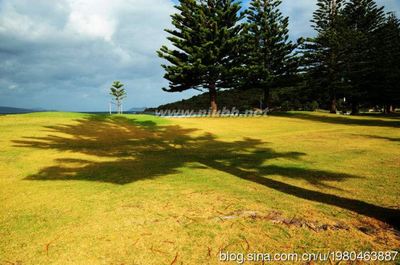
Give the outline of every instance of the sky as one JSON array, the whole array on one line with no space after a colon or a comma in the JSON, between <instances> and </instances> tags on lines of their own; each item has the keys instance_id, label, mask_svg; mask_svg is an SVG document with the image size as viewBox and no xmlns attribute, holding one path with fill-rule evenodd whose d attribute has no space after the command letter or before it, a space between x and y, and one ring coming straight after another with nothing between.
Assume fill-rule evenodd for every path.
<instances>
[{"instance_id":1,"label":"sky","mask_svg":"<svg viewBox=\"0 0 400 265\"><path fill-rule=\"evenodd\" d=\"M25 108L40 108L67 111L107 111L110 100L109 88L114 80L120 80L125 84L128 96L124 103L124 108L139 107L152 107L193 96L196 91L188 91L181 93L172 93L164 92L160 89L169 85L163 78L163 69L159 66L163 61L157 57L156 52L166 41L166 34L162 29L171 28L170 15L175 12L172 0L0 0L0 106L7 106ZM281 9L284 14L290 17L290 29L291 39L295 40L300 37L314 35L309 23L317 0L284 0ZM394 11L400 16L400 0L378 0L378 4L386 6L386 11Z\"/></svg>"}]
</instances>

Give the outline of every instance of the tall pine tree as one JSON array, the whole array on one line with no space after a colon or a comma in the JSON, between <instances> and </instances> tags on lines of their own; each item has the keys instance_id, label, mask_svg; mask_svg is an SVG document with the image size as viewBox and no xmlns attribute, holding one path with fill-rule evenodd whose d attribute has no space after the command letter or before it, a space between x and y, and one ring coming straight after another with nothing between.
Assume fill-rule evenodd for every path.
<instances>
[{"instance_id":1,"label":"tall pine tree","mask_svg":"<svg viewBox=\"0 0 400 265\"><path fill-rule=\"evenodd\" d=\"M327 94L329 98L329 107L331 113L336 113L337 109L336 105L336 101L338 90L343 86L342 82L343 76L343 36L344 26L341 12L343 4L343 0L318 0L317 4L318 8L314 13L312 23L318 35L314 38L308 38L302 45L304 69L308 74L308 76L317 87L318 90L322 90L323 94Z\"/></svg>"},{"instance_id":2,"label":"tall pine tree","mask_svg":"<svg viewBox=\"0 0 400 265\"><path fill-rule=\"evenodd\" d=\"M241 56L244 64L243 79L245 87L262 89L264 95L263 108L267 108L269 104L270 89L288 80L295 71L296 67L295 61L293 58L293 52L296 47L289 39L288 29L289 17L284 17L279 9L281 2L280 0L252 0L247 13L247 21L243 36L244 43L242 48L244 52Z\"/></svg>"},{"instance_id":3,"label":"tall pine tree","mask_svg":"<svg viewBox=\"0 0 400 265\"><path fill-rule=\"evenodd\" d=\"M349 0L345 7L343 12L346 26L346 43L344 60L345 62L345 79L350 86L346 93L350 98L352 106L352 114L357 114L359 111L359 105L366 102L370 93L374 90L374 85L376 78L375 54L376 49L381 49L376 45L377 41L378 33L384 22L385 18L383 7L378 7L374 0Z\"/></svg>"},{"instance_id":4,"label":"tall pine tree","mask_svg":"<svg viewBox=\"0 0 400 265\"><path fill-rule=\"evenodd\" d=\"M169 81L169 87L163 90L170 92L180 92L190 89L207 89L210 95L210 103L213 114L217 111L217 89L230 88L234 85L231 83L232 77L231 69L234 68L233 62L238 48L239 36L242 26L239 22L242 18L239 12L241 8L238 2L227 0L180 0L179 5L175 7L179 10L179 13L172 15L172 23L176 29L170 30L165 30L171 35L167 38L177 49L171 49L164 45L158 52L159 57L166 59L169 63L163 66L166 72L164 77Z\"/></svg>"},{"instance_id":5,"label":"tall pine tree","mask_svg":"<svg viewBox=\"0 0 400 265\"><path fill-rule=\"evenodd\" d=\"M372 88L369 94L370 102L376 105L384 106L385 113L392 113L397 105L398 107L400 103L400 20L396 17L394 13L390 13L386 18L384 23L381 28L377 32L374 53L374 77L372 81Z\"/></svg>"}]
</instances>

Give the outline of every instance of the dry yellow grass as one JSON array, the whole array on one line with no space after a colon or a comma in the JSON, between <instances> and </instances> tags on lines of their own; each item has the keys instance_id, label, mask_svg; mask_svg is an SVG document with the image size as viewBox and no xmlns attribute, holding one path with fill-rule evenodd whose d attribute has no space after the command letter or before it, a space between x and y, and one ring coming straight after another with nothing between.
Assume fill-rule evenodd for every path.
<instances>
[{"instance_id":1,"label":"dry yellow grass","mask_svg":"<svg viewBox=\"0 0 400 265\"><path fill-rule=\"evenodd\" d=\"M0 264L218 264L218 251L223 250L237 252L302 252L348 250L398 250L400 243L399 235L393 227L399 225L400 192L399 119L378 117L341 117L314 113L289 113L278 116L261 118L169 119L130 115L113 117L64 113L42 113L36 114L0 116Z\"/></svg>"}]
</instances>

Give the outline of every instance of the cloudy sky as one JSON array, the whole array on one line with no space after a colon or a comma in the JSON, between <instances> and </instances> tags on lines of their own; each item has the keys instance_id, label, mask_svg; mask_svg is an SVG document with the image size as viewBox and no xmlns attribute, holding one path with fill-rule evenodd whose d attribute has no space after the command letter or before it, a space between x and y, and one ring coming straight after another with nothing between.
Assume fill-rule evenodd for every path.
<instances>
[{"instance_id":1,"label":"cloudy sky","mask_svg":"<svg viewBox=\"0 0 400 265\"><path fill-rule=\"evenodd\" d=\"M124 107L150 107L192 96L194 92L188 92L173 94L160 91L168 84L162 77L163 73L160 60L154 52L165 42L166 35L162 29L170 27L170 16L174 11L173 2L168 0L5 0L0 0L0 106L8 106L30 108L41 108L71 111L106 111L110 99L108 92L112 80L120 80L125 83L128 91L128 96ZM317 0L283 0L282 11L290 17L291 38L296 39L301 36L307 36L312 34L309 23ZM400 15L400 0L378 0L379 4L383 5Z\"/></svg>"}]
</instances>

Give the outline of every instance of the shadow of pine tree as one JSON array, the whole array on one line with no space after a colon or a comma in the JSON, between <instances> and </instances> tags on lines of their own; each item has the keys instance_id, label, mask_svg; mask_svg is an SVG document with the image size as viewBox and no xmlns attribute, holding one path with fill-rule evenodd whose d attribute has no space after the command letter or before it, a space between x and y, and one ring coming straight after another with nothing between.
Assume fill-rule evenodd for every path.
<instances>
[{"instance_id":1,"label":"shadow of pine tree","mask_svg":"<svg viewBox=\"0 0 400 265\"><path fill-rule=\"evenodd\" d=\"M265 143L258 139L243 138L241 141L229 142L218 140L214 135L206 134L199 136L192 136L196 129L187 129L176 126L159 126L153 122L149 121L140 122L122 117L110 117L97 115L78 120L77 124L69 125L47 126L48 135L44 137L31 137L15 141L16 146L67 151L89 155L101 159L97 161L69 158L56 160L58 165L41 169L38 173L27 177L30 180L79 180L105 182L122 185L144 179L149 179L177 172L179 168L184 167L186 163L196 162L208 167L248 181L252 181L264 186L295 197L338 207L386 222L398 228L400 217L399 210L386 208L361 201L342 197L296 186L269 178L268 175L279 175L291 178L303 179L314 185L329 187L324 181L343 181L349 178L362 178L354 175L317 170L271 165L265 165L268 160L276 158L298 159L305 154L297 152L278 152L270 148L265 147Z\"/></svg>"}]
</instances>

